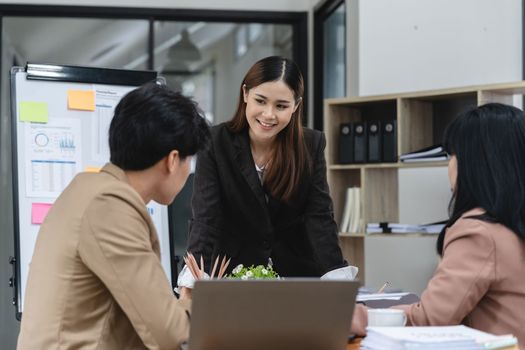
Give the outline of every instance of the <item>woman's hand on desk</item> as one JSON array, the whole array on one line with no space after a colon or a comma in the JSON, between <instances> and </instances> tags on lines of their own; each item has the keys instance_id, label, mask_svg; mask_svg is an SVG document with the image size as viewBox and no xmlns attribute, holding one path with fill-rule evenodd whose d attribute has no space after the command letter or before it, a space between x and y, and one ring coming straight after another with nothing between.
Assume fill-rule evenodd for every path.
<instances>
[{"instance_id":1,"label":"woman's hand on desk","mask_svg":"<svg viewBox=\"0 0 525 350\"><path fill-rule=\"evenodd\" d=\"M355 334L358 336L366 336L366 329L368 322L367 307L359 303L355 305L354 313L352 319L351 329L351 333Z\"/></svg>"}]
</instances>

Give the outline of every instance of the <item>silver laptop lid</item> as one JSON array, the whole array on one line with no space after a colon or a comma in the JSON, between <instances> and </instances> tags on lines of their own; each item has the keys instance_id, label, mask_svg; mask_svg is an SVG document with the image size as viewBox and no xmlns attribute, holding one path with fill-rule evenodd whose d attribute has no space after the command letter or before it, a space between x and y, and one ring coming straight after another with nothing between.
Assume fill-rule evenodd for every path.
<instances>
[{"instance_id":1,"label":"silver laptop lid","mask_svg":"<svg viewBox=\"0 0 525 350\"><path fill-rule=\"evenodd\" d=\"M311 349L336 350L346 349L347 337L349 335L353 310L359 282L345 281L322 281L318 279L287 279L283 280L225 280L197 281L192 294L193 303L192 308L189 350L197 350L296 349L307 350Z\"/></svg>"}]
</instances>

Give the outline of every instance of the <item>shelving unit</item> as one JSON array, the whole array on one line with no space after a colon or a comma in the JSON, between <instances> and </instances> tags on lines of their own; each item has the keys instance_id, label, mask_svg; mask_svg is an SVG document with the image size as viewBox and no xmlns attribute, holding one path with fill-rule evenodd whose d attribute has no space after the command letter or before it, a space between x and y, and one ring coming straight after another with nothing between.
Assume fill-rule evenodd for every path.
<instances>
[{"instance_id":1,"label":"shelving unit","mask_svg":"<svg viewBox=\"0 0 525 350\"><path fill-rule=\"evenodd\" d=\"M422 167L444 167L449 162L400 163L338 164L339 127L341 123L379 120L384 121L395 119L397 123L397 151L398 155L418 150L440 142L446 125L461 112L479 105L491 102L512 104L514 95L525 95L525 81L506 84L497 84L389 95L327 99L324 103L324 129L327 140L326 155L329 186L334 204L334 215L339 226L344 206L346 188L356 186L361 188L361 213L364 225L373 222L399 222L399 204L398 175L399 169ZM367 238L372 236L361 233L347 234L340 234L340 242L345 258L360 269L361 283L365 284L365 246ZM414 237L414 235L396 235L396 237ZM414 203L414 205L422 205L425 203Z\"/></svg>"}]
</instances>

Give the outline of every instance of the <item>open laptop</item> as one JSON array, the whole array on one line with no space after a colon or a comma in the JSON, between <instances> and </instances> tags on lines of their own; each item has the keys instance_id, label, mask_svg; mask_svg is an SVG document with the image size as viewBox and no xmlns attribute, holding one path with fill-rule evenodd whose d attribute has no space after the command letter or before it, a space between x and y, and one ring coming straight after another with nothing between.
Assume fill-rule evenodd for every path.
<instances>
[{"instance_id":1,"label":"open laptop","mask_svg":"<svg viewBox=\"0 0 525 350\"><path fill-rule=\"evenodd\" d=\"M192 307L189 350L259 350L297 349L306 350L342 350L346 348L358 286L358 282L350 281L322 281L318 279L287 279L283 280L225 280L197 281L192 294Z\"/></svg>"}]
</instances>

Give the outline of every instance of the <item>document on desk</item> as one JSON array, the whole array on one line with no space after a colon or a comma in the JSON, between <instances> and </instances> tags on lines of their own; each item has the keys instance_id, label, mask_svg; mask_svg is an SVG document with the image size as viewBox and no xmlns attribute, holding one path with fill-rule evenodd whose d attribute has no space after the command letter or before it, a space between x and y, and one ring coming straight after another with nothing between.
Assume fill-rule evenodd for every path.
<instances>
[{"instance_id":1,"label":"document on desk","mask_svg":"<svg viewBox=\"0 0 525 350\"><path fill-rule=\"evenodd\" d=\"M401 293L386 293L364 294L358 294L356 301L364 304L368 307L373 308L386 308L397 305L405 305L415 303L419 301L419 296L413 293L405 292Z\"/></svg>"},{"instance_id":2,"label":"document on desk","mask_svg":"<svg viewBox=\"0 0 525 350\"><path fill-rule=\"evenodd\" d=\"M445 349L482 350L483 349L509 349L517 348L517 339L511 335L498 336L484 332L462 325L456 326L424 327L367 327L367 336L361 344L362 348L366 350L387 349L393 350L416 349L434 350Z\"/></svg>"},{"instance_id":3,"label":"document on desk","mask_svg":"<svg viewBox=\"0 0 525 350\"><path fill-rule=\"evenodd\" d=\"M359 303L359 301L380 300L400 300L403 296L407 296L411 293L405 292L401 292L403 293L385 293L363 294L358 294L357 299L356 299Z\"/></svg>"}]
</instances>

